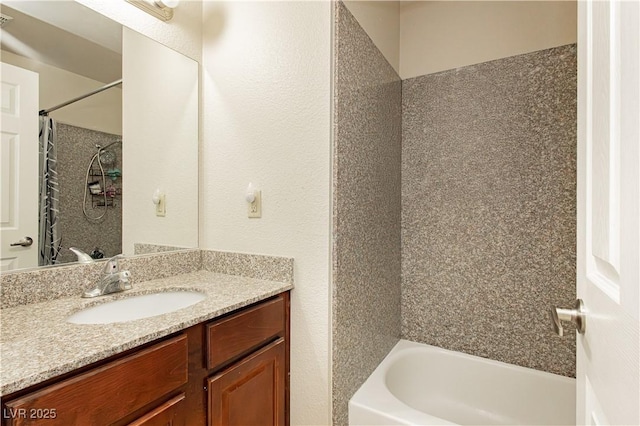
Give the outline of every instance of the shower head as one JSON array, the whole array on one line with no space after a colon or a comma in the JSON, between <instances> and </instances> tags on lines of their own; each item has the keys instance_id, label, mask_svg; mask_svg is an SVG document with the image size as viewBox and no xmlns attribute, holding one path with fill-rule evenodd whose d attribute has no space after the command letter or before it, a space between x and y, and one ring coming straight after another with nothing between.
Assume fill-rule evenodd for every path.
<instances>
[{"instance_id":1,"label":"shower head","mask_svg":"<svg viewBox=\"0 0 640 426\"><path fill-rule=\"evenodd\" d=\"M109 166L113 165L116 161L116 156L114 152L110 150L104 148L100 150L99 159L102 164Z\"/></svg>"},{"instance_id":2,"label":"shower head","mask_svg":"<svg viewBox=\"0 0 640 426\"><path fill-rule=\"evenodd\" d=\"M3 28L13 20L14 18L8 15L0 13L0 28Z\"/></svg>"}]
</instances>

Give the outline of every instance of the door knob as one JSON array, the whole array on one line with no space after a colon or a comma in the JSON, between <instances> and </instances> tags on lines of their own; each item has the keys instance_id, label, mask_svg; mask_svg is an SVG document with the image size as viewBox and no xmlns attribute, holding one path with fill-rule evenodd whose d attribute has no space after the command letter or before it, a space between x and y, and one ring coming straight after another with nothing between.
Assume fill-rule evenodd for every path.
<instances>
[{"instance_id":1,"label":"door knob","mask_svg":"<svg viewBox=\"0 0 640 426\"><path fill-rule=\"evenodd\" d=\"M562 321L572 322L576 325L576 329L580 334L584 334L586 327L586 315L583 302L581 299L577 299L573 309L551 308L550 311L550 315L554 330L559 336L564 336L564 329L562 325Z\"/></svg>"},{"instance_id":2,"label":"door knob","mask_svg":"<svg viewBox=\"0 0 640 426\"><path fill-rule=\"evenodd\" d=\"M32 245L33 241L33 239L32 238L27 236L17 242L10 244L10 246L17 246L28 247Z\"/></svg>"}]
</instances>

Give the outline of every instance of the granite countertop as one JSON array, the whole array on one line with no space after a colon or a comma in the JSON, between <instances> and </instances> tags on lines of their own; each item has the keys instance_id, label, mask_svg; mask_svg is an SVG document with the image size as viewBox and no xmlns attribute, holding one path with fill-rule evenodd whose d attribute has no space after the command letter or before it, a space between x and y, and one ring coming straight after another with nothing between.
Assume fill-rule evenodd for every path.
<instances>
[{"instance_id":1,"label":"granite countertop","mask_svg":"<svg viewBox=\"0 0 640 426\"><path fill-rule=\"evenodd\" d=\"M92 299L84 299L79 296L14 307L0 310L0 395L5 395L68 372L189 327L293 288L292 284L223 274L205 271L198 271L186 274L134 284L134 289L124 292ZM192 290L206 293L206 299L196 304L177 311L157 316L122 323L91 325L72 324L65 321L68 316L86 307L116 299L161 291Z\"/></svg>"}]
</instances>

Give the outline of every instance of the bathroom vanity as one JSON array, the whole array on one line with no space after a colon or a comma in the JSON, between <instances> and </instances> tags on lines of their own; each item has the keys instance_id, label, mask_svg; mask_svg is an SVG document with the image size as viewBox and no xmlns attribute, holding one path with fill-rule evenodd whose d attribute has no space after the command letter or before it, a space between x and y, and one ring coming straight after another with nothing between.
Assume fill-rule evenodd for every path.
<instances>
[{"instance_id":1,"label":"bathroom vanity","mask_svg":"<svg viewBox=\"0 0 640 426\"><path fill-rule=\"evenodd\" d=\"M173 313L124 323L85 325L70 324L63 321L69 313L93 302L66 299L31 305L32 316L51 316L50 321L42 323L33 338L17 336L18 328L29 329L37 323L25 318L26 324L8 323L9 330L3 330L3 348L2 383L2 425L58 424L169 425L288 424L289 338L290 284L199 271L194 273L141 284L133 288L141 293L184 290L205 292L208 298L196 305ZM3 310L19 321L27 306ZM6 355L20 351L41 361L35 366L32 358L17 359ZM92 340L95 354L73 353L82 350ZM118 353L103 358L104 348ZM48 346L51 354L36 352ZM30 342L36 347L31 349L21 346ZM85 364L74 369L69 366ZM33 369L40 371L34 377ZM122 293L115 297L128 296Z\"/></svg>"}]
</instances>

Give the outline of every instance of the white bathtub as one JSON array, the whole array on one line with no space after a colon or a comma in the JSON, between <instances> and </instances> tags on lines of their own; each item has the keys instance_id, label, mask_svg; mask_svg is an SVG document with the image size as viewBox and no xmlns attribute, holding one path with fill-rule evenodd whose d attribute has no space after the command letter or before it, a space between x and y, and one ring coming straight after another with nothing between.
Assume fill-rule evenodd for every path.
<instances>
[{"instance_id":1,"label":"white bathtub","mask_svg":"<svg viewBox=\"0 0 640 426\"><path fill-rule=\"evenodd\" d=\"M349 425L536 425L575 425L575 379L499 362L404 340L400 340L383 361L351 399L349 403Z\"/></svg>"}]
</instances>

